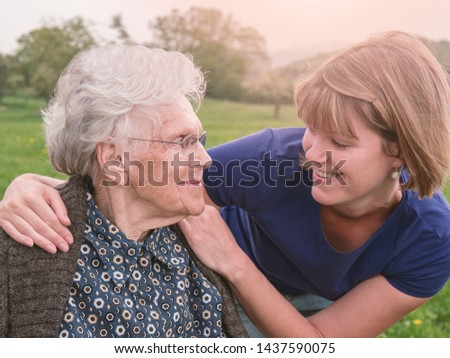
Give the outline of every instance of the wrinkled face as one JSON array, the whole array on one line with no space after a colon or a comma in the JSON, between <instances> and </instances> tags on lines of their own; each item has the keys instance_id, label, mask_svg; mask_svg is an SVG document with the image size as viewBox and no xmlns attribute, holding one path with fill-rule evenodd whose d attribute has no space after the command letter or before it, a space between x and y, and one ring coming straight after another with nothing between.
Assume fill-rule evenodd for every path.
<instances>
[{"instance_id":1,"label":"wrinkled face","mask_svg":"<svg viewBox=\"0 0 450 358\"><path fill-rule=\"evenodd\" d=\"M169 217L192 215L199 215L204 208L202 173L204 168L209 165L211 159L202 144L194 140L184 148L175 143L155 142L148 142L142 141L139 150L132 152L130 164L134 161L144 164L130 165L130 185L140 200L148 201L159 216ZM153 137L147 139L178 142L193 134L199 136L202 132L202 126L189 101L183 97L176 102L164 108L161 127L155 131ZM145 118L132 118L138 120L145 122Z\"/></svg>"},{"instance_id":2,"label":"wrinkled face","mask_svg":"<svg viewBox=\"0 0 450 358\"><path fill-rule=\"evenodd\" d=\"M352 125L358 138L338 136L311 128L307 128L303 141L303 147L307 161L311 166L311 173L313 181L312 194L315 200L321 204L336 206L343 205L349 208L356 207L370 203L383 201L385 196L398 186L398 182L394 181L391 176L393 169L402 165L401 161L397 158L387 156L383 150L383 142L381 137L367 126L355 113L350 113Z\"/></svg>"}]
</instances>

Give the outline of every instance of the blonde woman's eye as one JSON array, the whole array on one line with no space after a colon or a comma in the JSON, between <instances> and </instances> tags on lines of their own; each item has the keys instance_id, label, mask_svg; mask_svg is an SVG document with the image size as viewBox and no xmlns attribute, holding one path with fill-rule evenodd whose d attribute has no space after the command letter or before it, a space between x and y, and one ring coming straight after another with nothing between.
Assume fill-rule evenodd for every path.
<instances>
[{"instance_id":1,"label":"blonde woman's eye","mask_svg":"<svg viewBox=\"0 0 450 358\"><path fill-rule=\"evenodd\" d=\"M333 145L339 148L344 149L349 147L349 145L341 143L333 139L330 141L334 144Z\"/></svg>"}]
</instances>

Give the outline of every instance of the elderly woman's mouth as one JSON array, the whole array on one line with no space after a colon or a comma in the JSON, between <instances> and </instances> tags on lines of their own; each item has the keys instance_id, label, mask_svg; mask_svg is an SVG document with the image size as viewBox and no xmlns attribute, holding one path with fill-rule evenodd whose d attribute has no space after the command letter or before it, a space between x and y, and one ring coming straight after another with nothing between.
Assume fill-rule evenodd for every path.
<instances>
[{"instance_id":1,"label":"elderly woman's mouth","mask_svg":"<svg viewBox=\"0 0 450 358\"><path fill-rule=\"evenodd\" d=\"M176 184L179 186L195 186L199 187L202 186L202 181L200 180L189 180L187 181L181 181Z\"/></svg>"}]
</instances>

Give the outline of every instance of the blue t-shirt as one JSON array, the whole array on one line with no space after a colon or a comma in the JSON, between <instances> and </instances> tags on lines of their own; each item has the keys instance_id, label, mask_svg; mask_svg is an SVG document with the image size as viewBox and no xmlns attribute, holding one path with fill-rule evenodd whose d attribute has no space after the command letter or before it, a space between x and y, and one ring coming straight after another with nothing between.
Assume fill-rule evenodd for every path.
<instances>
[{"instance_id":1,"label":"blue t-shirt","mask_svg":"<svg viewBox=\"0 0 450 358\"><path fill-rule=\"evenodd\" d=\"M360 282L376 275L382 274L398 290L415 297L431 297L445 285L450 276L450 208L445 198L440 192L429 198L419 199L414 191L404 191L400 204L385 222L369 240L356 250L344 253L336 251L328 242L324 236L320 220L320 206L311 196L311 179L308 171L301 170L298 160L303 151L301 144L305 128L284 128L280 129L267 129L249 136L209 149L214 164L204 174L205 185L210 198L218 205L223 207L222 214L235 236L239 244L271 282L281 291L288 294L312 293L334 301Z\"/></svg>"}]
</instances>

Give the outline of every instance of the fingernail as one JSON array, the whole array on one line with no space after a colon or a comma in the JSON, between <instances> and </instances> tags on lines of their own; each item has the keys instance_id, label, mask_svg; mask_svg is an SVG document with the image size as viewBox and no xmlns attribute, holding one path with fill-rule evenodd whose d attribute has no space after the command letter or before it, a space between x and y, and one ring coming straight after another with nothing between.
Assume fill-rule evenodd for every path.
<instances>
[{"instance_id":1,"label":"fingernail","mask_svg":"<svg viewBox=\"0 0 450 358\"><path fill-rule=\"evenodd\" d=\"M74 241L72 236L67 236L65 240L68 244L73 244Z\"/></svg>"},{"instance_id":2,"label":"fingernail","mask_svg":"<svg viewBox=\"0 0 450 358\"><path fill-rule=\"evenodd\" d=\"M61 251L66 252L70 251L69 250L69 247L67 243L62 243L58 245L58 247Z\"/></svg>"},{"instance_id":3,"label":"fingernail","mask_svg":"<svg viewBox=\"0 0 450 358\"><path fill-rule=\"evenodd\" d=\"M29 247L33 247L34 243L31 239L25 239L23 243L24 245Z\"/></svg>"},{"instance_id":4,"label":"fingernail","mask_svg":"<svg viewBox=\"0 0 450 358\"><path fill-rule=\"evenodd\" d=\"M55 246L50 244L46 246L46 251L48 251L48 252L53 254L57 252L57 250Z\"/></svg>"}]
</instances>

